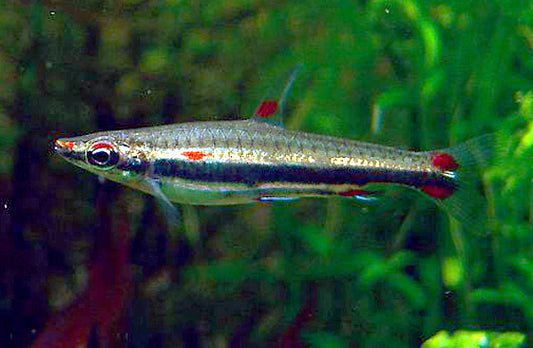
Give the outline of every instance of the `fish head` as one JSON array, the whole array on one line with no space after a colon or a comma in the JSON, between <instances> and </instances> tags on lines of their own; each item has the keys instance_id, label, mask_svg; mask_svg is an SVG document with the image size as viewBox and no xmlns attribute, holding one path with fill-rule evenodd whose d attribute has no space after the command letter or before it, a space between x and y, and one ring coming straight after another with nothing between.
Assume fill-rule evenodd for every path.
<instances>
[{"instance_id":1,"label":"fish head","mask_svg":"<svg viewBox=\"0 0 533 348\"><path fill-rule=\"evenodd\" d=\"M146 172L147 163L143 152L138 149L127 136L125 133L118 131L112 132L104 132L96 133L75 137L57 139L54 144L54 151L66 160L77 166L110 180L127 184L132 184L132 180L140 174Z\"/></svg>"}]
</instances>

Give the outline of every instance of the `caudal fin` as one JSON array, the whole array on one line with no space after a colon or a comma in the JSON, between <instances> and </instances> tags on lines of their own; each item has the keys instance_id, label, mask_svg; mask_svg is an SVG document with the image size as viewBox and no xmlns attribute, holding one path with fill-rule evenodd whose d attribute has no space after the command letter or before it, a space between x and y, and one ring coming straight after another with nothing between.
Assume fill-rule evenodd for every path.
<instances>
[{"instance_id":1,"label":"caudal fin","mask_svg":"<svg viewBox=\"0 0 533 348\"><path fill-rule=\"evenodd\" d=\"M455 175L455 185L453 193L449 196L441 199L437 198L435 199L440 206L452 216L465 225L465 227L482 233L487 230L490 217L488 209L488 201L483 180L483 174L494 158L495 152L496 137L492 134L488 134L471 140L456 147L446 149L438 151L439 154L449 154L456 162L454 166L453 175Z\"/></svg>"}]
</instances>

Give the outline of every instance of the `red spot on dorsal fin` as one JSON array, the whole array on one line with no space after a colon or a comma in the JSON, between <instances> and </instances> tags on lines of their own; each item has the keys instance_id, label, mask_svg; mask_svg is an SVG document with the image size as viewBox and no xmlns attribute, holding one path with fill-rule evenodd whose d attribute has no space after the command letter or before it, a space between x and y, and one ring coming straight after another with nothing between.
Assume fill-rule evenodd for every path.
<instances>
[{"instance_id":1,"label":"red spot on dorsal fin","mask_svg":"<svg viewBox=\"0 0 533 348\"><path fill-rule=\"evenodd\" d=\"M445 153L437 153L433 155L432 160L432 164L439 169L445 171L452 171L458 168L460 166L459 165L456 161L452 155Z\"/></svg>"},{"instance_id":2,"label":"red spot on dorsal fin","mask_svg":"<svg viewBox=\"0 0 533 348\"><path fill-rule=\"evenodd\" d=\"M278 107L278 105L276 101L264 101L260 106L256 113L259 116L263 118L267 118L271 116L277 111Z\"/></svg>"},{"instance_id":3,"label":"red spot on dorsal fin","mask_svg":"<svg viewBox=\"0 0 533 348\"><path fill-rule=\"evenodd\" d=\"M453 188L444 187L435 185L425 185L420 187L422 191L434 198L439 199L444 199L452 195L454 192Z\"/></svg>"},{"instance_id":4,"label":"red spot on dorsal fin","mask_svg":"<svg viewBox=\"0 0 533 348\"><path fill-rule=\"evenodd\" d=\"M208 155L208 154L202 151L184 151L186 152L182 152L182 155L186 157L190 160L195 161L201 160Z\"/></svg>"},{"instance_id":5,"label":"red spot on dorsal fin","mask_svg":"<svg viewBox=\"0 0 533 348\"><path fill-rule=\"evenodd\" d=\"M338 195L346 197L363 196L369 196L370 194L370 192L363 190L348 190L350 191L339 192Z\"/></svg>"}]
</instances>

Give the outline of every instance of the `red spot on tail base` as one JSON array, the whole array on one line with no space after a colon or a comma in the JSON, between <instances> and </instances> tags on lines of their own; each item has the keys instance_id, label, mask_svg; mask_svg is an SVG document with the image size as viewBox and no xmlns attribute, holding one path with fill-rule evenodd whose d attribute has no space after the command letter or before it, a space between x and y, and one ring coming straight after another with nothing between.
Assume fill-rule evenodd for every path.
<instances>
[{"instance_id":1,"label":"red spot on tail base","mask_svg":"<svg viewBox=\"0 0 533 348\"><path fill-rule=\"evenodd\" d=\"M445 171L452 171L458 168L460 166L459 165L456 161L452 155L445 153L437 153L433 155L432 160L432 164L439 169Z\"/></svg>"}]
</instances>

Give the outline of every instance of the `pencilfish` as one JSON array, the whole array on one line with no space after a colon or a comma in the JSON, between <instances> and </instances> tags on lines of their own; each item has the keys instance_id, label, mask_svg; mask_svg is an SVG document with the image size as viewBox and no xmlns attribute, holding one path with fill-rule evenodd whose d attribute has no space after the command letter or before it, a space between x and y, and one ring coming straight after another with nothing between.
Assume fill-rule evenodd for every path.
<instances>
[{"instance_id":1,"label":"pencilfish","mask_svg":"<svg viewBox=\"0 0 533 348\"><path fill-rule=\"evenodd\" d=\"M489 139L482 137L458 147L442 150L417 152L347 139L284 129L282 125L282 110L288 89L294 80L292 76L279 101L268 99L262 102L250 120L193 122L134 129L101 132L70 138L55 140L55 151L65 159L82 168L130 187L176 203L204 205L238 204L260 201L294 200L304 197L345 197L366 201L376 198L378 192L366 189L372 184L390 184L407 186L422 192L447 208L454 215L459 217L475 214L475 206L471 199L480 195L472 179L478 159L485 160Z\"/></svg>"}]
</instances>

